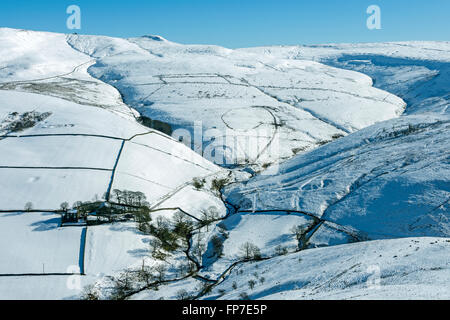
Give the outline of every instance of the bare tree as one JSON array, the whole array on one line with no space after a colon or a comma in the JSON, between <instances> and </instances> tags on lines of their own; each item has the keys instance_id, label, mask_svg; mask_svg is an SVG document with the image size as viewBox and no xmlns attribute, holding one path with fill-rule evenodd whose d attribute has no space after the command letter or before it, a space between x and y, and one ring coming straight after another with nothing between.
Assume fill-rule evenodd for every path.
<instances>
[{"instance_id":1,"label":"bare tree","mask_svg":"<svg viewBox=\"0 0 450 320\"><path fill-rule=\"evenodd\" d=\"M159 282L165 281L164 280L166 273L167 269L166 268L163 264L158 264L155 268L155 270L157 274L157 278Z\"/></svg>"},{"instance_id":2,"label":"bare tree","mask_svg":"<svg viewBox=\"0 0 450 320\"><path fill-rule=\"evenodd\" d=\"M99 292L95 287L93 284L86 286L83 290L82 294L81 295L81 300L99 300Z\"/></svg>"},{"instance_id":3,"label":"bare tree","mask_svg":"<svg viewBox=\"0 0 450 320\"><path fill-rule=\"evenodd\" d=\"M162 250L162 241L156 238L157 239L154 239L150 240L149 244L151 249L152 257L159 260L163 261L167 258L167 254L165 254Z\"/></svg>"},{"instance_id":4,"label":"bare tree","mask_svg":"<svg viewBox=\"0 0 450 320\"><path fill-rule=\"evenodd\" d=\"M190 296L188 292L185 290L183 289L179 291L176 294L176 299L179 300L183 301L188 300L189 300Z\"/></svg>"},{"instance_id":5,"label":"bare tree","mask_svg":"<svg viewBox=\"0 0 450 320\"><path fill-rule=\"evenodd\" d=\"M154 276L153 275L154 271L151 267L145 266L145 262L143 261L141 269L137 271L137 279L142 282L144 282L147 286L151 284L154 280Z\"/></svg>"},{"instance_id":6,"label":"bare tree","mask_svg":"<svg viewBox=\"0 0 450 320\"><path fill-rule=\"evenodd\" d=\"M280 246L282 245L278 245L275 249L275 253L277 256L286 255L288 253L288 249L285 247Z\"/></svg>"},{"instance_id":7,"label":"bare tree","mask_svg":"<svg viewBox=\"0 0 450 320\"><path fill-rule=\"evenodd\" d=\"M213 247L214 253L218 258L222 257L223 253L223 241L221 237L217 235L214 235L211 240L212 245Z\"/></svg>"},{"instance_id":8,"label":"bare tree","mask_svg":"<svg viewBox=\"0 0 450 320\"><path fill-rule=\"evenodd\" d=\"M205 210L201 210L202 217L201 220L201 225L207 227L207 231L209 231L209 225L215 221L219 219L219 212L217 208L213 206L212 206Z\"/></svg>"},{"instance_id":9,"label":"bare tree","mask_svg":"<svg viewBox=\"0 0 450 320\"><path fill-rule=\"evenodd\" d=\"M133 278L130 271L126 271L122 273L117 277L112 278L113 284L113 291L110 298L112 300L121 300L125 299L128 294L129 294L133 287L132 278Z\"/></svg>"},{"instance_id":10,"label":"bare tree","mask_svg":"<svg viewBox=\"0 0 450 320\"><path fill-rule=\"evenodd\" d=\"M304 226L298 225L293 227L292 227L291 231L292 235L296 238L298 248L301 249L306 239L306 234L307 230Z\"/></svg>"},{"instance_id":11,"label":"bare tree","mask_svg":"<svg viewBox=\"0 0 450 320\"><path fill-rule=\"evenodd\" d=\"M204 253L206 249L206 245L201 241L200 235L197 236L197 240L195 243L192 247L192 252L197 260L198 263L201 264L203 259L203 253Z\"/></svg>"},{"instance_id":12,"label":"bare tree","mask_svg":"<svg viewBox=\"0 0 450 320\"><path fill-rule=\"evenodd\" d=\"M63 212L67 212L69 208L70 207L68 202L65 202L61 203L60 207Z\"/></svg>"},{"instance_id":13,"label":"bare tree","mask_svg":"<svg viewBox=\"0 0 450 320\"><path fill-rule=\"evenodd\" d=\"M259 260L261 257L261 253L259 247L250 242L246 242L240 247L240 251L242 256L244 260L253 260L251 259Z\"/></svg>"},{"instance_id":14,"label":"bare tree","mask_svg":"<svg viewBox=\"0 0 450 320\"><path fill-rule=\"evenodd\" d=\"M33 211L33 204L31 202L27 202L25 205L24 210L27 212L31 211L32 209Z\"/></svg>"}]
</instances>

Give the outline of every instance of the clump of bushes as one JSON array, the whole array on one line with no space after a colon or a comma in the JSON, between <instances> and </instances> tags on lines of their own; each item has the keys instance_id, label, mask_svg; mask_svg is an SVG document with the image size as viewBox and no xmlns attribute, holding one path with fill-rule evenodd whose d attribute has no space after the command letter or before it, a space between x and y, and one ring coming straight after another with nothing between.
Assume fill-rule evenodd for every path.
<instances>
[{"instance_id":1,"label":"clump of bushes","mask_svg":"<svg viewBox=\"0 0 450 320\"><path fill-rule=\"evenodd\" d=\"M246 292L244 292L239 295L240 299L241 300L245 300L243 301L247 300L245 301L251 300L249 296Z\"/></svg>"},{"instance_id":2,"label":"clump of bushes","mask_svg":"<svg viewBox=\"0 0 450 320\"><path fill-rule=\"evenodd\" d=\"M30 111L32 112L27 112L20 114L16 112L9 113L7 117L4 122L4 124L0 126L0 130L5 130L9 132L19 132L24 130L30 128L34 127L37 123L43 121L51 116L51 112L40 113L35 111Z\"/></svg>"},{"instance_id":3,"label":"clump of bushes","mask_svg":"<svg viewBox=\"0 0 450 320\"><path fill-rule=\"evenodd\" d=\"M100 300L100 294L99 292L94 285L87 285L83 290L81 296L81 300L89 300L93 301Z\"/></svg>"},{"instance_id":4,"label":"clump of bushes","mask_svg":"<svg viewBox=\"0 0 450 320\"><path fill-rule=\"evenodd\" d=\"M206 180L204 179L194 178L193 181L193 185L195 189L199 190L203 188L206 182Z\"/></svg>"},{"instance_id":5,"label":"clump of bushes","mask_svg":"<svg viewBox=\"0 0 450 320\"><path fill-rule=\"evenodd\" d=\"M182 301L190 300L191 299L191 295L184 289L180 290L176 293L176 299Z\"/></svg>"},{"instance_id":6,"label":"clump of bushes","mask_svg":"<svg viewBox=\"0 0 450 320\"><path fill-rule=\"evenodd\" d=\"M285 247L283 247L280 245L275 248L275 253L277 256L286 255L288 253L288 249Z\"/></svg>"},{"instance_id":7,"label":"clump of bushes","mask_svg":"<svg viewBox=\"0 0 450 320\"><path fill-rule=\"evenodd\" d=\"M216 193L220 194L221 190L229 183L229 179L225 178L220 179L218 178L215 179L214 180L213 178L211 187Z\"/></svg>"},{"instance_id":8,"label":"clump of bushes","mask_svg":"<svg viewBox=\"0 0 450 320\"><path fill-rule=\"evenodd\" d=\"M178 237L176 233L172 232L169 221L163 217L159 216L156 221L156 225L150 225L149 230L149 234L160 240L154 243L153 244L153 248L155 252L155 245L163 250L168 252L172 252L179 248Z\"/></svg>"},{"instance_id":9,"label":"clump of bushes","mask_svg":"<svg viewBox=\"0 0 450 320\"><path fill-rule=\"evenodd\" d=\"M345 137L345 135L340 133L336 134L335 133L332 137L333 140L335 140Z\"/></svg>"},{"instance_id":10,"label":"clump of bushes","mask_svg":"<svg viewBox=\"0 0 450 320\"><path fill-rule=\"evenodd\" d=\"M160 216L156 219L156 223L149 225L148 233L156 238L151 242L152 256L157 259L161 260L165 260L167 253L173 252L178 249L183 245L187 247L194 228L194 223L181 212L177 212L174 216L173 221L170 221Z\"/></svg>"}]
</instances>

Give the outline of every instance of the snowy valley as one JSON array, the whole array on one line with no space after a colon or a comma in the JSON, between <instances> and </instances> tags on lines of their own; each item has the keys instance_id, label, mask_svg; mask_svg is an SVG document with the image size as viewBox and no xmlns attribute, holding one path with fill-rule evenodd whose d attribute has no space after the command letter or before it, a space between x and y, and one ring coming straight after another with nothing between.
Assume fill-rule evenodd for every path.
<instances>
[{"instance_id":1,"label":"snowy valley","mask_svg":"<svg viewBox=\"0 0 450 320\"><path fill-rule=\"evenodd\" d=\"M154 35L128 39L70 34L70 35L0 28L0 299L395 299L450 299L450 42L416 42L246 48L233 50L210 45L182 45ZM78 217L70 223L61 223L73 215Z\"/></svg>"}]
</instances>

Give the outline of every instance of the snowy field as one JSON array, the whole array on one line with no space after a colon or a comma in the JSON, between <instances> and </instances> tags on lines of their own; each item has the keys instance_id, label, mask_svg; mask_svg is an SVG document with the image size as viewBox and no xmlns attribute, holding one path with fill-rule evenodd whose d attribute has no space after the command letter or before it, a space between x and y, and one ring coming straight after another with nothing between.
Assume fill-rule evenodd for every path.
<instances>
[{"instance_id":1,"label":"snowy field","mask_svg":"<svg viewBox=\"0 0 450 320\"><path fill-rule=\"evenodd\" d=\"M0 216L0 233L3 240L0 249L0 275L11 274L73 273L76 272L80 273L80 263L82 259L80 256L83 232L83 228L79 227L75 228L60 228L60 215L44 213L2 213Z\"/></svg>"},{"instance_id":2,"label":"snowy field","mask_svg":"<svg viewBox=\"0 0 450 320\"><path fill-rule=\"evenodd\" d=\"M112 170L121 145L119 140L106 139L94 137L79 137L75 136L70 138L58 136L49 136L47 137L13 138L4 139L0 141L0 152L2 156L0 160L0 167L7 167L9 166L20 167L79 167Z\"/></svg>"},{"instance_id":3,"label":"snowy field","mask_svg":"<svg viewBox=\"0 0 450 320\"><path fill-rule=\"evenodd\" d=\"M21 114L26 112L35 111L41 113L51 112L51 116L32 127L19 132L15 132L8 134L13 136L32 135L71 134L99 135L108 137L128 139L137 134L148 132L148 128L138 125L134 119L130 119L109 111L103 108L83 105L57 98L41 94L30 93L14 91L0 91L0 102L2 106L0 110L0 119L5 119L11 112L17 112ZM9 132L0 132L3 136Z\"/></svg>"},{"instance_id":4,"label":"snowy field","mask_svg":"<svg viewBox=\"0 0 450 320\"><path fill-rule=\"evenodd\" d=\"M84 277L60 275L55 276L36 276L14 277L0 277L0 299L5 300L70 300L79 299L81 291L78 287L71 287L71 283L80 283L83 287L96 279L88 277Z\"/></svg>"},{"instance_id":5,"label":"snowy field","mask_svg":"<svg viewBox=\"0 0 450 320\"><path fill-rule=\"evenodd\" d=\"M221 170L200 157L191 160L183 154L189 155L192 151L183 145L172 142L172 150L167 150L167 141L165 147L159 148L160 138L157 136L145 140L141 137L139 142L126 143L116 170L117 175L112 188L121 190L132 189L138 190L145 193L149 202L154 202L168 193L173 191L183 183L190 182L195 178L210 175ZM152 142L156 139L156 143Z\"/></svg>"},{"instance_id":6,"label":"snowy field","mask_svg":"<svg viewBox=\"0 0 450 320\"><path fill-rule=\"evenodd\" d=\"M106 191L111 177L111 172L107 171L100 171L73 169L69 170L37 169L9 169L0 169L0 191L3 195L0 199L0 210L23 210L28 201L32 203L34 209L39 210L55 210L59 209L61 203L67 202L71 205L77 201L93 201L96 197L100 199Z\"/></svg>"},{"instance_id":7,"label":"snowy field","mask_svg":"<svg viewBox=\"0 0 450 320\"><path fill-rule=\"evenodd\" d=\"M5 67L0 70L0 89L42 94L61 98L81 104L94 106L108 109L128 118L134 117L134 113L123 103L119 92L112 87L98 80L91 77L87 74L87 68L96 62L93 59L72 49L66 41L66 36L62 34L0 28L0 64Z\"/></svg>"},{"instance_id":8,"label":"snowy field","mask_svg":"<svg viewBox=\"0 0 450 320\"><path fill-rule=\"evenodd\" d=\"M261 248L261 254L265 256L275 255L275 249L279 246L291 251L297 249L298 243L295 238L291 233L292 227L301 226L306 227L312 224L312 219L306 216L291 214L287 214L283 215L279 213L269 213L254 214L248 213L234 215L225 220L222 225L226 230L230 230L229 237L224 243L224 254L225 258L239 260L242 255L239 248L246 242L250 242Z\"/></svg>"},{"instance_id":9,"label":"snowy field","mask_svg":"<svg viewBox=\"0 0 450 320\"><path fill-rule=\"evenodd\" d=\"M132 266L141 266L143 261L148 259L150 247L148 243L150 237L139 234L137 231L134 223L116 223L118 224L89 227L87 235L86 248L86 255L85 266L87 274L98 277L113 274L124 270Z\"/></svg>"}]
</instances>

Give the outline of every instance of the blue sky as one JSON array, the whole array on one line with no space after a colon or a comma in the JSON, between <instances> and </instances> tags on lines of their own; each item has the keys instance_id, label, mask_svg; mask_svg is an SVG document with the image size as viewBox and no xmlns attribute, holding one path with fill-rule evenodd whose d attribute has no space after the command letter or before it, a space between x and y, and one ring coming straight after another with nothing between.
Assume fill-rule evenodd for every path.
<instances>
[{"instance_id":1,"label":"blue sky","mask_svg":"<svg viewBox=\"0 0 450 320\"><path fill-rule=\"evenodd\" d=\"M97 34L122 37L130 37L148 34L157 34L173 41L183 43L216 44L232 48L266 45L313 44L336 42L368 42L414 40L450 40L449 0L263 0L125 0L121 1L111 0L70 0L0 0L0 26L5 27L71 33L66 27L66 8L73 3L81 8L82 18L82 29L77 33L86 34ZM374 3L381 8L382 30L368 30L366 26L367 15L366 8Z\"/></svg>"}]
</instances>

